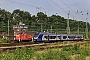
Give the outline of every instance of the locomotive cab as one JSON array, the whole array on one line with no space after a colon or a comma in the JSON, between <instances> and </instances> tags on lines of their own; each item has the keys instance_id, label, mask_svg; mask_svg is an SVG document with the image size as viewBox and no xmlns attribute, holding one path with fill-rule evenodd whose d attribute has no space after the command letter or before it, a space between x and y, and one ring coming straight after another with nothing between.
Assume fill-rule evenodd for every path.
<instances>
[{"instance_id":1,"label":"locomotive cab","mask_svg":"<svg viewBox=\"0 0 90 60\"><path fill-rule=\"evenodd\" d=\"M33 40L36 41L38 39L39 33L38 32L34 34Z\"/></svg>"}]
</instances>

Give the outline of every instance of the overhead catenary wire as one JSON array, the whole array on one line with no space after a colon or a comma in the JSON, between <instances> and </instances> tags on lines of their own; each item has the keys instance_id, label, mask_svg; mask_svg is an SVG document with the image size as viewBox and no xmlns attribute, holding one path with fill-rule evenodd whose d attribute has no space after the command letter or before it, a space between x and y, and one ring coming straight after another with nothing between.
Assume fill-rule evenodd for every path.
<instances>
[{"instance_id":1,"label":"overhead catenary wire","mask_svg":"<svg viewBox=\"0 0 90 60\"><path fill-rule=\"evenodd\" d=\"M68 6L65 2L61 0L62 3L68 7L68 8L74 12L76 12L72 9L70 9L72 8Z\"/></svg>"},{"instance_id":2,"label":"overhead catenary wire","mask_svg":"<svg viewBox=\"0 0 90 60\"><path fill-rule=\"evenodd\" d=\"M66 11L56 3L52 0L51 0L54 4L64 11L66 13L68 12Z\"/></svg>"},{"instance_id":3,"label":"overhead catenary wire","mask_svg":"<svg viewBox=\"0 0 90 60\"><path fill-rule=\"evenodd\" d=\"M75 6L79 4L85 0L82 0L77 3L71 6Z\"/></svg>"},{"instance_id":4,"label":"overhead catenary wire","mask_svg":"<svg viewBox=\"0 0 90 60\"><path fill-rule=\"evenodd\" d=\"M70 7L63 1L61 0L61 1L66 7L67 5L67 9L68 8L74 12L76 14L78 14L82 17L80 18L84 18L80 15L83 15L82 11L79 12L78 10L76 11L75 11ZM79 3L83 1L85 0L81 0Z\"/></svg>"},{"instance_id":5,"label":"overhead catenary wire","mask_svg":"<svg viewBox=\"0 0 90 60\"><path fill-rule=\"evenodd\" d=\"M13 3L24 5L29 6L36 8L36 6L34 6L22 3L11 0L7 0Z\"/></svg>"},{"instance_id":6,"label":"overhead catenary wire","mask_svg":"<svg viewBox=\"0 0 90 60\"><path fill-rule=\"evenodd\" d=\"M8 2L9 2L22 5L35 8L36 10L36 12L41 12L42 9L46 12L44 13L49 12L49 9L50 11L50 12L55 10L50 9L49 8L49 2L48 4L48 11L47 8L42 7L38 6L34 6L32 5L19 2L14 1L12 0L8 0Z\"/></svg>"},{"instance_id":7,"label":"overhead catenary wire","mask_svg":"<svg viewBox=\"0 0 90 60\"><path fill-rule=\"evenodd\" d=\"M69 7L63 0L60 1L65 5L76 14L78 14L82 17L80 18L84 18L80 15L83 15L85 13L83 12L87 12L82 10L82 11L77 10L75 11L71 8L72 7L74 6L79 4L85 0L83 0L79 1L79 2L74 5L73 4L70 8L70 5Z\"/></svg>"},{"instance_id":8,"label":"overhead catenary wire","mask_svg":"<svg viewBox=\"0 0 90 60\"><path fill-rule=\"evenodd\" d=\"M61 9L67 14L71 16L72 16L70 13L70 11L66 12L68 11L66 11L56 3L52 0L51 0L55 5Z\"/></svg>"},{"instance_id":9,"label":"overhead catenary wire","mask_svg":"<svg viewBox=\"0 0 90 60\"><path fill-rule=\"evenodd\" d=\"M6 0L8 2L18 4L30 7L36 8L36 12L41 11L41 9L45 9L41 7L40 7L27 4L21 3L22 2L18 2L11 0ZM4 1L5 1L5 0L4 0Z\"/></svg>"}]
</instances>

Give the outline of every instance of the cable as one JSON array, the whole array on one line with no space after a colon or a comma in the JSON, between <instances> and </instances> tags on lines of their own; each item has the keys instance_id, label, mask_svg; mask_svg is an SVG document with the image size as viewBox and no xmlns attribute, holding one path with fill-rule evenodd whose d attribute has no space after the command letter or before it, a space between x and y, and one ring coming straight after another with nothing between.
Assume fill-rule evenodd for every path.
<instances>
[{"instance_id":1,"label":"cable","mask_svg":"<svg viewBox=\"0 0 90 60\"><path fill-rule=\"evenodd\" d=\"M46 8L34 6L22 3L16 2L12 0L8 0L9 2L18 4L27 6L36 8L36 10L37 8L39 12L39 9L43 9L47 11L49 11L49 3L48 6L48 10L44 9ZM48 3L48 2L47 1L47 3ZM52 11L52 10L51 9L51 11ZM66 12L66 11L65 10L65 12ZM46 12L45 11L45 13L46 13Z\"/></svg>"},{"instance_id":2,"label":"cable","mask_svg":"<svg viewBox=\"0 0 90 60\"><path fill-rule=\"evenodd\" d=\"M70 15L70 11L68 12L66 11L58 5L58 4L51 0L54 4L64 11L66 13L72 17L74 16ZM71 9L71 10L75 12L75 11ZM65 5L66 5L66 4L65 3Z\"/></svg>"},{"instance_id":3,"label":"cable","mask_svg":"<svg viewBox=\"0 0 90 60\"><path fill-rule=\"evenodd\" d=\"M61 0L61 2L74 12L76 12L72 9L65 3Z\"/></svg>"},{"instance_id":4,"label":"cable","mask_svg":"<svg viewBox=\"0 0 90 60\"><path fill-rule=\"evenodd\" d=\"M34 7L36 8L36 6L34 6L22 3L13 1L14 0L7 0L13 3L24 5Z\"/></svg>"},{"instance_id":5,"label":"cable","mask_svg":"<svg viewBox=\"0 0 90 60\"><path fill-rule=\"evenodd\" d=\"M34 6L22 3L11 0L8 0L9 2L18 4L26 6L32 7L36 8L36 12L38 12L42 10L40 9L46 10L45 8L41 7ZM47 11L48 11L49 10L47 10Z\"/></svg>"},{"instance_id":6,"label":"cable","mask_svg":"<svg viewBox=\"0 0 90 60\"><path fill-rule=\"evenodd\" d=\"M73 6L77 5L84 1L85 0L81 0L81 1L77 3L74 5Z\"/></svg>"},{"instance_id":7,"label":"cable","mask_svg":"<svg viewBox=\"0 0 90 60\"><path fill-rule=\"evenodd\" d=\"M52 0L51 0L53 3L65 12L68 13L66 11L57 4Z\"/></svg>"},{"instance_id":8,"label":"cable","mask_svg":"<svg viewBox=\"0 0 90 60\"><path fill-rule=\"evenodd\" d=\"M71 10L75 13L80 15L81 16L82 19L82 16L81 15L84 15L82 14L79 14L82 13L82 11L79 13L77 9L77 12L76 12L64 2L61 0L61 2L65 5ZM84 0L82 0L82 1L83 1Z\"/></svg>"}]
</instances>

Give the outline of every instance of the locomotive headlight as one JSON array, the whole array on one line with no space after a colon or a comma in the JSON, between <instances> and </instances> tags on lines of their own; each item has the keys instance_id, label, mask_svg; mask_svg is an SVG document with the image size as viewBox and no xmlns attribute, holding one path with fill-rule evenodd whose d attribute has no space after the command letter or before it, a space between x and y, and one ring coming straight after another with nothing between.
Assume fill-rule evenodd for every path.
<instances>
[{"instance_id":1,"label":"locomotive headlight","mask_svg":"<svg viewBox=\"0 0 90 60\"><path fill-rule=\"evenodd\" d=\"M15 41L15 36L14 39Z\"/></svg>"},{"instance_id":2,"label":"locomotive headlight","mask_svg":"<svg viewBox=\"0 0 90 60\"><path fill-rule=\"evenodd\" d=\"M19 31L19 30L20 29L16 30Z\"/></svg>"}]
</instances>

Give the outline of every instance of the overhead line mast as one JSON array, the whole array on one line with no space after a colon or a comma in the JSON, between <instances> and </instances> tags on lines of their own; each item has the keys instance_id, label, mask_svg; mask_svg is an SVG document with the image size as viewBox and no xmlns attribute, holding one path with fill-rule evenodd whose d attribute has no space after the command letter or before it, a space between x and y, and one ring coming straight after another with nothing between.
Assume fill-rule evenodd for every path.
<instances>
[{"instance_id":1,"label":"overhead line mast","mask_svg":"<svg viewBox=\"0 0 90 60\"><path fill-rule=\"evenodd\" d=\"M87 16L86 21L86 37L88 40L88 27L87 22L88 18ZM88 17L88 13L87 11L86 15L87 14Z\"/></svg>"},{"instance_id":2,"label":"overhead line mast","mask_svg":"<svg viewBox=\"0 0 90 60\"><path fill-rule=\"evenodd\" d=\"M68 14L67 25L67 34L70 34L70 30L69 23L69 19L70 11L66 14Z\"/></svg>"}]
</instances>

